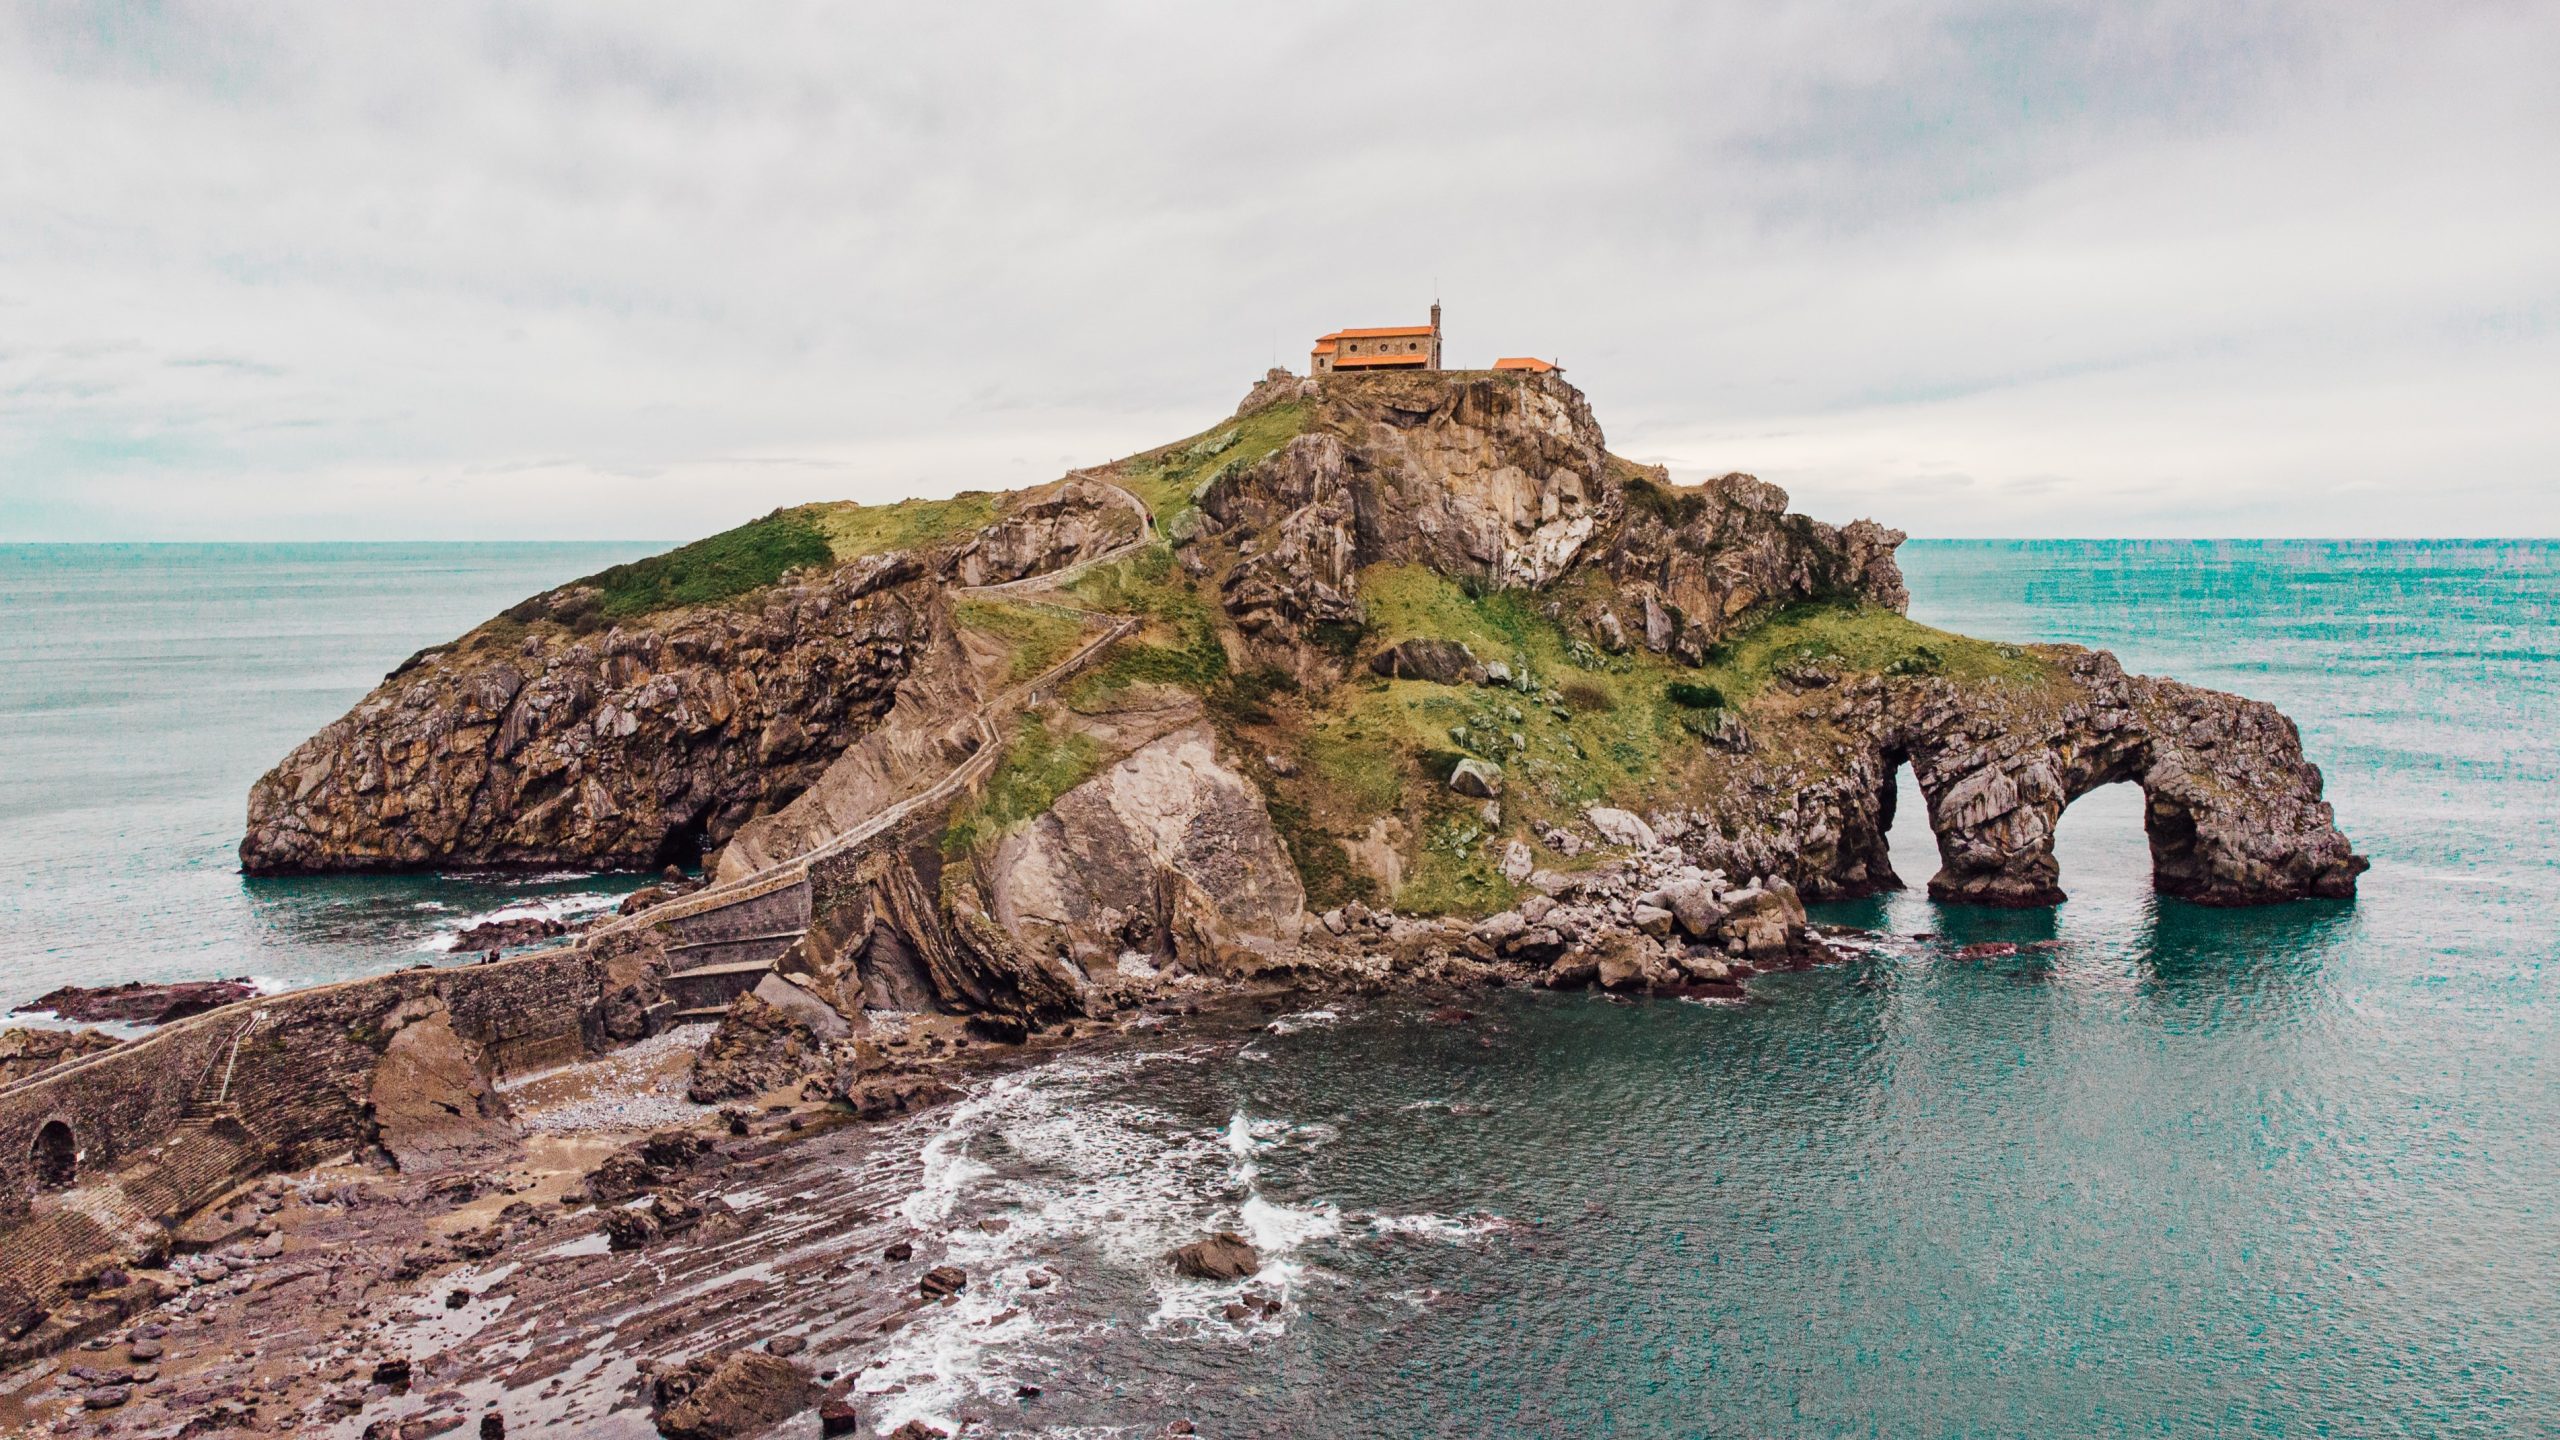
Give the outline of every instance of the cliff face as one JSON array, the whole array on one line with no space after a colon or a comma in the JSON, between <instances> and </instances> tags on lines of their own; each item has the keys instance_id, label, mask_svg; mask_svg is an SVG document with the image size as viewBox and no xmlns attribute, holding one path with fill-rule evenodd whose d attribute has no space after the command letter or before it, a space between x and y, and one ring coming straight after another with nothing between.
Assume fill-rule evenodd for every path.
<instances>
[{"instance_id":1,"label":"cliff face","mask_svg":"<svg viewBox=\"0 0 2560 1440\"><path fill-rule=\"evenodd\" d=\"M1900 610L1908 601L1891 554L1904 535L1863 520L1843 531L1788 512L1783 490L1732 474L1695 489L1673 488L1666 474L1613 457L1582 394L1556 376L1507 372L1339 377L1257 387L1246 410L1293 402L1312 410L1307 432L1263 464L1228 472L1201 494L1197 522L1177 531L1192 574L1217 577L1225 609L1243 634L1273 647L1307 643L1321 626L1358 623L1357 571L1376 564L1411 563L1473 588L1548 590L1580 567L1608 577L1610 595L1585 606L1582 618L1611 649L1631 642L1693 658L1752 618L1789 602L1835 596Z\"/></svg>"},{"instance_id":2,"label":"cliff face","mask_svg":"<svg viewBox=\"0 0 2560 1440\"><path fill-rule=\"evenodd\" d=\"M953 650L950 586L999 582L1104 551L1131 535L1134 522L1116 491L1072 481L1015 497L992 522L894 549L831 560L824 528L871 525L884 515L918 528L897 506L824 515L778 537L757 532L748 539L771 546L802 538L817 549L770 581L703 603L675 603L608 620L613 602L649 581L716 591L743 546L711 550L693 568L628 576L613 571L533 598L457 642L413 658L347 714L298 747L251 789L241 860L249 874L477 867L648 868L697 860L753 819L784 807L889 712L923 656Z\"/></svg>"}]
</instances>

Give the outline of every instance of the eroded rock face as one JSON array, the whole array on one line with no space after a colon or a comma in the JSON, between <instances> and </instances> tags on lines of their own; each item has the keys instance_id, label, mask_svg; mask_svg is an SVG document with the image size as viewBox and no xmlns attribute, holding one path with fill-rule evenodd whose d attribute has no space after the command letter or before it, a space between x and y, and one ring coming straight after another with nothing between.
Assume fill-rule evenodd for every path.
<instances>
[{"instance_id":1,"label":"eroded rock face","mask_svg":"<svg viewBox=\"0 0 2560 1440\"><path fill-rule=\"evenodd\" d=\"M2067 804L2103 784L2134 783L2144 788L2156 887L2161 893L2218 906L2350 897L2366 864L2340 832L2292 723L2265 703L2123 671L2112 655L2072 647L2035 647L2054 670L2049 684L2020 686L1918 677L1859 677L1804 692L1786 721L1806 745L1788 762L1737 756L1721 789L1693 808L1653 818L1698 863L1737 873L1788 874L1813 899L1843 898L1901 886L1886 854L1898 769L1908 763L1926 800L1943 862L1929 889L1940 900L2008 907L2042 906L2064 899L2052 837Z\"/></svg>"},{"instance_id":2,"label":"eroded rock face","mask_svg":"<svg viewBox=\"0 0 2560 1440\"><path fill-rule=\"evenodd\" d=\"M785 803L886 710L915 653L935 633L938 617L923 565L903 553L853 563L811 583L780 586L755 608L697 608L588 636L544 627L510 648L480 644L394 675L352 711L303 744L252 789L242 864L255 875L467 865L638 868L689 861L755 815Z\"/></svg>"},{"instance_id":3,"label":"eroded rock face","mask_svg":"<svg viewBox=\"0 0 2560 1440\"><path fill-rule=\"evenodd\" d=\"M782 809L887 714L921 656L953 647L948 586L1003 582L1092 557L1127 539L1139 522L1116 490L1074 479L1014 499L998 522L933 549L872 555L773 585L730 603L673 609L602 627L593 590L575 584L536 598L456 644L413 658L349 713L304 743L252 788L241 862L253 875L477 867L653 868L713 852L750 820Z\"/></svg>"},{"instance_id":4,"label":"eroded rock face","mask_svg":"<svg viewBox=\"0 0 2560 1440\"><path fill-rule=\"evenodd\" d=\"M1027 952L1059 955L1087 973L1110 967L1122 951L1175 959L1212 973L1251 967L1250 941L1294 941L1304 924L1304 891L1255 786L1220 761L1213 730L1196 719L1148 743L1060 798L1048 813L1001 843L985 872L992 917Z\"/></svg>"},{"instance_id":5,"label":"eroded rock face","mask_svg":"<svg viewBox=\"0 0 2560 1440\"><path fill-rule=\"evenodd\" d=\"M1909 600L1893 555L1905 535L1866 520L1838 528L1788 512L1786 492L1746 474L1726 474L1690 490L1670 486L1667 473L1655 469L1627 481L1625 516L1599 560L1625 607L1609 615L1629 642L1698 662L1706 649L1781 603L1815 597L1851 598L1901 612Z\"/></svg>"},{"instance_id":6,"label":"eroded rock face","mask_svg":"<svg viewBox=\"0 0 2560 1440\"><path fill-rule=\"evenodd\" d=\"M516 1136L509 1108L492 1085L486 1056L456 1032L442 1001L431 996L404 1002L383 1019L383 1027L393 1031L371 1080L370 1102L379 1145L403 1173L430 1174L499 1161L515 1152Z\"/></svg>"},{"instance_id":7,"label":"eroded rock face","mask_svg":"<svg viewBox=\"0 0 2560 1440\"><path fill-rule=\"evenodd\" d=\"M1119 493L1110 487L1077 477L1048 487L1012 507L1003 523L990 526L954 549L942 572L963 587L1002 583L1065 568L1134 538L1142 522Z\"/></svg>"},{"instance_id":8,"label":"eroded rock face","mask_svg":"<svg viewBox=\"0 0 2560 1440\"><path fill-rule=\"evenodd\" d=\"M1866 520L1838 528L1788 513L1785 492L1745 475L1728 475L1690 490L1671 486L1667 474L1611 458L1583 395L1557 375L1336 375L1286 386L1267 381L1246 403L1311 400L1310 430L1267 459L1220 477L1201 498L1200 525L1184 542L1233 554L1220 598L1241 631L1269 647L1320 639L1320 626L1358 621L1357 571L1382 562L1417 563L1471 584L1544 589L1582 563L1603 568L1618 599L1577 617L1602 647L1620 651L1638 643L1690 657L1774 608L1795 600L1841 597L1901 609L1908 601L1893 554L1904 535ZM1195 560L1195 574L1218 568L1206 557Z\"/></svg>"}]
</instances>

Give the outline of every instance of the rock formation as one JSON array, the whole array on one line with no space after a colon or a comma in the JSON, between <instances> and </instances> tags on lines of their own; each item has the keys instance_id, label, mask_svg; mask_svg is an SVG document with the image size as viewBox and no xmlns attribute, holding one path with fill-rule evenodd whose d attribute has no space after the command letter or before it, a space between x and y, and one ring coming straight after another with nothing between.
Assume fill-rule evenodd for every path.
<instances>
[{"instance_id":1,"label":"rock formation","mask_svg":"<svg viewBox=\"0 0 2560 1440\"><path fill-rule=\"evenodd\" d=\"M18 1008L17 1013L49 1012L66 1021L89 1023L165 1024L255 995L257 987L245 977L226 980L186 981L162 984L135 982L93 988L74 986L59 987Z\"/></svg>"},{"instance_id":2,"label":"rock formation","mask_svg":"<svg viewBox=\"0 0 2560 1440\"><path fill-rule=\"evenodd\" d=\"M1225 569L1221 598L1240 631L1265 643L1309 641L1318 626L1359 621L1356 572L1375 563L1412 562L1473 586L1547 589L1586 561L1607 576L1616 599L1591 607L1588 620L1619 649L1631 638L1693 658L1752 618L1790 601L1839 596L1900 610L1908 601L1891 554L1903 534L1865 521L1840 530L1787 512L1785 492L1744 475L1729 475L1694 490L1672 488L1666 475L1611 456L1582 394L1555 376L1488 374L1386 374L1332 380L1300 390L1259 387L1247 406L1314 399L1318 424L1265 462L1225 473L1200 497L1199 523L1176 536L1187 545L1236 551L1232 563L1204 557L1189 563L1195 574Z\"/></svg>"},{"instance_id":3,"label":"rock formation","mask_svg":"<svg viewBox=\"0 0 2560 1440\"><path fill-rule=\"evenodd\" d=\"M652 868L699 859L752 819L783 807L889 711L920 655L951 647L949 585L1003 581L1104 551L1127 538L1135 521L1116 491L1071 481L1021 496L993 524L934 544L858 555L812 574L805 568L716 603L678 604L606 622L599 576L544 593L453 644L415 656L344 717L305 742L252 788L241 864L252 875L474 867Z\"/></svg>"},{"instance_id":4,"label":"rock formation","mask_svg":"<svg viewBox=\"0 0 2560 1440\"><path fill-rule=\"evenodd\" d=\"M120 1042L114 1037L95 1030L12 1028L0 1029L0 1086L16 1081L88 1055L115 1048Z\"/></svg>"},{"instance_id":5,"label":"rock formation","mask_svg":"<svg viewBox=\"0 0 2560 1440\"><path fill-rule=\"evenodd\" d=\"M2353 853L2322 796L2322 776L2304 757L2297 728L2269 705L2176 682L2128 675L2110 654L2056 645L2025 652L2047 667L2048 679L2036 685L1965 684L1934 677L1860 675L1774 699L1762 725L1784 724L1801 747L1781 759L1746 752L1729 763L1709 804L1660 813L1660 825L1697 863L1737 873L1787 874L1813 899L1846 898L1901 886L1885 852L1899 767L1908 763L1926 800L1943 867L1928 885L1936 900L2006 907L2048 906L2064 899L2052 845L2060 815L2070 802L2105 784L2134 782L2144 790L2155 887L2162 894L2216 906L2349 897L2367 862Z\"/></svg>"},{"instance_id":6,"label":"rock formation","mask_svg":"<svg viewBox=\"0 0 2560 1440\"><path fill-rule=\"evenodd\" d=\"M2063 898L2051 842L2063 807L2100 784L2142 785L2159 890L2209 904L2348 896L2363 865L2337 830L2293 725L2264 704L2126 673L2104 653L1976 642L1909 623L1894 531L1867 520L1836 527L1789 511L1781 489L1736 473L1688 487L1611 454L1583 396L1555 374L1449 372L1266 379L1224 429L1006 500L976 529L789 573L726 601L657 610L608 628L593 620L613 573L555 591L410 666L258 784L243 859L255 871L452 864L653 864L726 842L714 878L739 882L802 856L774 989L738 1002L695 1079L697 1096L731 1098L799 1078L896 1109L895 1074L843 1058L868 1012L966 1012L1022 1026L1114 1008L1167 983L1372 961L1365 947L1526 968L1554 982L1660 989L1711 984L1812 953L1802 904L1900 886L1885 847L1900 767L1913 769L1941 847L1938 899L2015 907ZM1142 535L1130 497L1155 495L1161 532L1088 590L1058 588L1002 622L1066 648L1020 653L954 592L1067 570ZM1122 617L1137 630L1107 683L1026 695L1008 688ZM839 855L827 843L887 813L898 825ZM975 779L923 811L904 803L945 777Z\"/></svg>"},{"instance_id":7,"label":"rock formation","mask_svg":"<svg viewBox=\"0 0 2560 1440\"><path fill-rule=\"evenodd\" d=\"M1252 968L1251 943L1294 941L1303 925L1303 888L1269 820L1260 791L1220 761L1213 731L1196 717L1059 797L1046 813L999 844L985 874L993 918L1026 951L1058 955L1088 975L1115 967L1118 955L1133 952L1153 962L1176 960L1215 974Z\"/></svg>"}]
</instances>

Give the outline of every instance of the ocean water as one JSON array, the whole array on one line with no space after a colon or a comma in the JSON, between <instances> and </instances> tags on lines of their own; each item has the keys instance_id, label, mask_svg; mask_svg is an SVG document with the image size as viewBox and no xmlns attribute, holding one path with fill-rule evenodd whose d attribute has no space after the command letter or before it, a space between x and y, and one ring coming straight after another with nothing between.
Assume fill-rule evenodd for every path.
<instances>
[{"instance_id":1,"label":"ocean water","mask_svg":"<svg viewBox=\"0 0 2560 1440\"><path fill-rule=\"evenodd\" d=\"M663 546L626 544L0 546L0 834L9 840L8 878L0 881L0 1010L64 984L242 975L294 986L440 959L454 929L493 912L575 911L606 904L631 883L568 876L485 883L431 877L245 881L236 858L250 784L308 735L343 713L408 653L458 634L526 595Z\"/></svg>"},{"instance_id":2,"label":"ocean water","mask_svg":"<svg viewBox=\"0 0 2560 1440\"><path fill-rule=\"evenodd\" d=\"M988 1434L1139 1435L1186 1416L1209 1436L2518 1436L2560 1431L2560 544L1914 543L1903 552L1919 619L1986 636L2108 645L2133 668L2262 696L2297 718L2351 838L2376 862L2357 901L2216 912L2153 897L2133 789L2086 796L2062 825L2063 907L2016 914L1938 908L1915 892L1826 910L1885 936L1848 965L1757 981L1739 1006L1517 993L1470 997L1471 1024L1435 1023L1421 1003L1368 1000L1249 1022L1182 1021L1108 1051L991 1080L935 1119L908 1219L944 1233L973 1280L960 1304L923 1310L862 1382L874 1423L978 1414ZM20 844L0 905L0 983L14 997L63 980L247 972L300 981L423 959L462 916L550 895L603 897L611 885L242 881L229 860L247 783L411 649L628 550L436 547L0 552L0 820ZM1265 1251L1263 1274L1230 1287L1174 1279L1161 1254L1212 1227L1243 1230ZM1894 855L1915 885L1934 864L1917 796L1905 793ZM1955 946L1987 938L2049 943L2005 961L1957 962Z\"/></svg>"}]
</instances>

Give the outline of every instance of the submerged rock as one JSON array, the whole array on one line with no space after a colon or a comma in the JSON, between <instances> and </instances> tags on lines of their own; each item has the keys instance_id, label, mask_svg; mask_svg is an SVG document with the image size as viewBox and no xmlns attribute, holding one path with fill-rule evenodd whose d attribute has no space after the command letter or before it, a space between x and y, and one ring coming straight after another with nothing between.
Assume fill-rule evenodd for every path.
<instances>
[{"instance_id":1,"label":"submerged rock","mask_svg":"<svg viewBox=\"0 0 2560 1440\"><path fill-rule=\"evenodd\" d=\"M163 1024L256 996L258 988L244 977L227 980L189 981L160 984L130 983L101 987L63 986L19 1007L16 1013L43 1011L77 1023Z\"/></svg>"}]
</instances>

